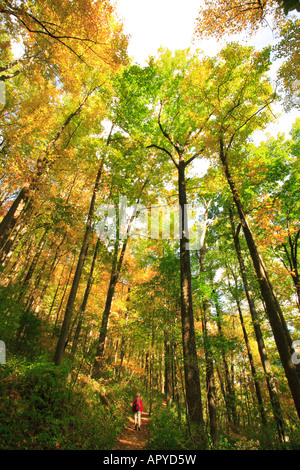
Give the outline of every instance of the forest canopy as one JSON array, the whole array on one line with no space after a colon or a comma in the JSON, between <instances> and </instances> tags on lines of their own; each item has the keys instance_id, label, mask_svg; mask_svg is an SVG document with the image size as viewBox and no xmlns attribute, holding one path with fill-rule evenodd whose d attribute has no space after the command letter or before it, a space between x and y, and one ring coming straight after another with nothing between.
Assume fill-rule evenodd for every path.
<instances>
[{"instance_id":1,"label":"forest canopy","mask_svg":"<svg viewBox=\"0 0 300 470\"><path fill-rule=\"evenodd\" d=\"M278 105L284 112L300 110L299 46L299 1L200 1L194 37L230 38L213 56L192 48L173 51L163 47L142 66L127 56L129 39L111 1L69 0L26 1L0 0L0 391L5 398L0 408L3 424L2 449L109 448L119 427L124 426L124 412L119 412L133 389L143 390L150 414L162 399L168 412L159 409L148 446L153 446L164 423L172 428L164 445L182 449L259 449L300 448L300 268L299 263L300 213L300 117L292 123L290 134L267 135L269 127L276 119ZM277 40L258 50L231 35L241 31L249 38L264 26L271 27ZM103 425L109 409L111 419L107 428ZM255 138L263 131L263 140Z\"/></svg>"}]
</instances>

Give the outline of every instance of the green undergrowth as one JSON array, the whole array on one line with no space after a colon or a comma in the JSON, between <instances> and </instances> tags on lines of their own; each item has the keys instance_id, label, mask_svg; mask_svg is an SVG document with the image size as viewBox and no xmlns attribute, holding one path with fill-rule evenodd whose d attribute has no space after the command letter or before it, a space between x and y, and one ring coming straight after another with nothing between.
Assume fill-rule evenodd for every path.
<instances>
[{"instance_id":1,"label":"green undergrowth","mask_svg":"<svg viewBox=\"0 0 300 470\"><path fill-rule=\"evenodd\" d=\"M162 400L157 400L155 403L154 408L149 424L149 436L150 434L148 445L149 449L154 450L181 450L186 448L185 444L188 438L187 435L186 425L178 417L177 411L175 407L167 407Z\"/></svg>"},{"instance_id":2,"label":"green undergrowth","mask_svg":"<svg viewBox=\"0 0 300 470\"><path fill-rule=\"evenodd\" d=\"M130 391L111 380L108 382L104 380L97 382L83 375L73 376L66 366L55 366L45 360L30 362L17 358L12 358L6 365L0 365L0 449L16 450L20 449L37 450L45 450L60 449L67 450L80 449L103 450L112 448L116 438L126 419L126 405L129 399Z\"/></svg>"},{"instance_id":3,"label":"green undergrowth","mask_svg":"<svg viewBox=\"0 0 300 470\"><path fill-rule=\"evenodd\" d=\"M226 425L226 429L220 428L218 443L213 445L211 441L208 426L205 427L206 443L204 447L198 442L197 437L196 429L191 426L188 426L184 410L178 416L178 409L175 404L168 406L160 399L156 398L154 403L153 410L149 423L149 438L147 447L151 450L195 450L195 449L243 451L256 450L300 450L300 429L296 422L293 427L290 426L287 430L286 442L280 443L277 437L275 425L270 421L269 425L264 428L254 425L242 426Z\"/></svg>"}]
</instances>

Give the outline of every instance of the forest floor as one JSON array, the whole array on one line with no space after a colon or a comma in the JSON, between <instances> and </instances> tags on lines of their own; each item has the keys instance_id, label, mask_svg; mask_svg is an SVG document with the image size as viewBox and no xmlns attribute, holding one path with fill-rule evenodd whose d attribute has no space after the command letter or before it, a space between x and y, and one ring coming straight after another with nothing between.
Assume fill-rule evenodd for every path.
<instances>
[{"instance_id":1,"label":"forest floor","mask_svg":"<svg viewBox=\"0 0 300 470\"><path fill-rule=\"evenodd\" d=\"M149 417L148 413L142 412L141 431L135 430L134 427L134 417L129 418L127 423L122 433L118 438L116 442L115 446L113 450L140 450L144 449L147 444L148 440L149 430Z\"/></svg>"}]
</instances>

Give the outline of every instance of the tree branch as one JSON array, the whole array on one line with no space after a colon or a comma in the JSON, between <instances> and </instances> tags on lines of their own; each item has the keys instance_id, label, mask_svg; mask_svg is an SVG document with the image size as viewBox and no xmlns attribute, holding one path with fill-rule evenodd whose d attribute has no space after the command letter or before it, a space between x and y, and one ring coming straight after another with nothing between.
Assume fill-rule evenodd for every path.
<instances>
[{"instance_id":1,"label":"tree branch","mask_svg":"<svg viewBox=\"0 0 300 470\"><path fill-rule=\"evenodd\" d=\"M170 151L169 151L163 147L159 146L155 144L150 144L152 145L149 145L145 148L155 148L164 152L170 157L174 165L178 168L178 165Z\"/></svg>"},{"instance_id":2,"label":"tree branch","mask_svg":"<svg viewBox=\"0 0 300 470\"><path fill-rule=\"evenodd\" d=\"M254 113L248 118L238 127L236 128L231 137L229 143L226 148L226 151L228 151L231 146L236 135L239 130L240 130L257 115L271 104L274 100L274 98L273 98L270 100L262 107Z\"/></svg>"},{"instance_id":3,"label":"tree branch","mask_svg":"<svg viewBox=\"0 0 300 470\"><path fill-rule=\"evenodd\" d=\"M190 159L185 162L185 167L187 166L195 159L204 152L205 148L204 146L200 151L193 155Z\"/></svg>"},{"instance_id":4,"label":"tree branch","mask_svg":"<svg viewBox=\"0 0 300 470\"><path fill-rule=\"evenodd\" d=\"M161 116L163 104L161 100L160 103L160 109L158 117L158 123L161 131L164 136L172 145L176 150L178 146L175 144L169 135L163 128L161 122Z\"/></svg>"}]
</instances>

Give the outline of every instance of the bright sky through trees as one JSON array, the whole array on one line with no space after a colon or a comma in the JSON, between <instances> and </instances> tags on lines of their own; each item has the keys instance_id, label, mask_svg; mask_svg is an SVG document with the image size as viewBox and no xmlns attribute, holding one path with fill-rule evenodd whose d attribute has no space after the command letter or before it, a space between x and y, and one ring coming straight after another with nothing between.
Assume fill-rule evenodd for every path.
<instances>
[{"instance_id":1,"label":"bright sky through trees","mask_svg":"<svg viewBox=\"0 0 300 470\"><path fill-rule=\"evenodd\" d=\"M124 20L125 28L125 32L130 34L131 38L129 46L129 54L137 62L141 64L147 59L149 55L154 55L159 47L166 47L170 49L181 49L190 47L199 6L200 0L187 0L185 3L180 0L153 0L150 2L143 0L121 0L116 3L118 13ZM214 39L210 43L215 44Z\"/></svg>"},{"instance_id":2,"label":"bright sky through trees","mask_svg":"<svg viewBox=\"0 0 300 470\"><path fill-rule=\"evenodd\" d=\"M125 32L130 35L129 48L129 55L137 64L144 65L150 55L155 55L160 47L168 48L172 50L190 48L203 50L206 54L213 55L223 47L227 38L223 41L217 41L214 37L207 40L198 40L193 37L196 20L202 0L187 0L183 2L179 0L153 0L149 2L142 0L119 0L116 4L117 13L124 22ZM249 39L244 32L238 39L258 49L268 44L276 44L271 28L268 26ZM293 111L268 126L267 133L276 136L279 131L288 134L295 119L299 114L297 110ZM265 132L256 132L257 141L265 138ZM278 113L282 113L281 107L278 105ZM238 36L233 36L235 41Z\"/></svg>"},{"instance_id":3,"label":"bright sky through trees","mask_svg":"<svg viewBox=\"0 0 300 470\"><path fill-rule=\"evenodd\" d=\"M165 450L196 452L200 450L300 450L300 199L300 129L298 85L300 81L300 14L286 16L277 0L37 0L0 0L0 450ZM132 425L131 404L138 390L142 398L145 427L138 434ZM290 7L300 0L283 0ZM111 463L119 463L112 454Z\"/></svg>"},{"instance_id":4,"label":"bright sky through trees","mask_svg":"<svg viewBox=\"0 0 300 470\"><path fill-rule=\"evenodd\" d=\"M194 36L195 22L198 15L200 6L203 2L200 0L188 0L184 3L180 0L155 0L148 2L141 0L119 0L116 4L117 13L124 22L125 28L125 32L130 35L129 54L134 60L142 65L147 60L150 55L155 55L159 47L164 47L173 50L178 49L182 49L190 47L202 49L206 54L213 55L222 48L225 42L229 38L224 38L224 41L216 41L215 37L207 40L197 40ZM248 39L248 43L252 44L258 49L274 40L272 32L270 28L266 28L259 32L256 37ZM246 39L245 32L240 38Z\"/></svg>"}]
</instances>

